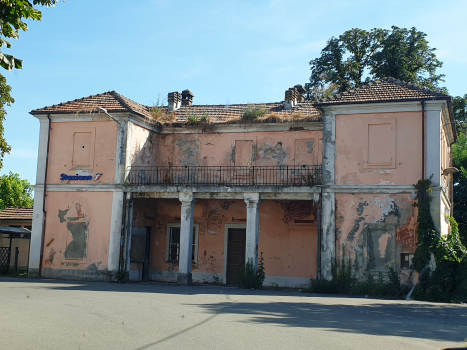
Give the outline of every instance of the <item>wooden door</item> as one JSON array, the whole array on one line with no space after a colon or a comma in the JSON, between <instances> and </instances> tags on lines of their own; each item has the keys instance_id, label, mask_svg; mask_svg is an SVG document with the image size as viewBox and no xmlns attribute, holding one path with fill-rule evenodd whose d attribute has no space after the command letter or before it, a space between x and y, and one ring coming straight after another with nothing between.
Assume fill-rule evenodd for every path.
<instances>
[{"instance_id":1,"label":"wooden door","mask_svg":"<svg viewBox=\"0 0 467 350\"><path fill-rule=\"evenodd\" d=\"M235 284L240 269L244 268L245 264L246 235L246 229L239 229L230 228L228 231L227 261L227 284Z\"/></svg>"}]
</instances>

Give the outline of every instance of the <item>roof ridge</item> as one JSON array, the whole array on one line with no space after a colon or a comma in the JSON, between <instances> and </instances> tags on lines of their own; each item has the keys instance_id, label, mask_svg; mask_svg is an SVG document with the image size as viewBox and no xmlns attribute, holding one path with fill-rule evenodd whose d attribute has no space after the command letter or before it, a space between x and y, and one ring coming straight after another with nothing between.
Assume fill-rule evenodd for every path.
<instances>
[{"instance_id":1,"label":"roof ridge","mask_svg":"<svg viewBox=\"0 0 467 350\"><path fill-rule=\"evenodd\" d=\"M449 95L436 91L429 89L423 88L417 85L398 79L391 77L387 77L382 79L381 80L393 83L412 89L420 91L425 93L429 93L444 97L449 97Z\"/></svg>"},{"instance_id":2,"label":"roof ridge","mask_svg":"<svg viewBox=\"0 0 467 350\"><path fill-rule=\"evenodd\" d=\"M148 108L148 107L143 105L124 96L120 94L114 90L108 92L127 109L131 112L136 112L127 102L126 100L132 101L131 102L141 106L141 107Z\"/></svg>"}]
</instances>

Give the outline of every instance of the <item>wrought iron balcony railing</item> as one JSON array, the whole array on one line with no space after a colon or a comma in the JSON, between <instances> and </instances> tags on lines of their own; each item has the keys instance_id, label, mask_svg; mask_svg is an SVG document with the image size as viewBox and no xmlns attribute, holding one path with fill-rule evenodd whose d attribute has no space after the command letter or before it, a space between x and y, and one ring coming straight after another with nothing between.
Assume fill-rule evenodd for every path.
<instances>
[{"instance_id":1,"label":"wrought iron balcony railing","mask_svg":"<svg viewBox=\"0 0 467 350\"><path fill-rule=\"evenodd\" d=\"M171 166L159 166L155 167L133 166L128 168L127 183L131 185L149 185L172 186L183 185L194 186L198 185L215 186L259 186L263 185L286 186L313 186L322 184L322 167L313 165L287 166L282 166Z\"/></svg>"}]
</instances>

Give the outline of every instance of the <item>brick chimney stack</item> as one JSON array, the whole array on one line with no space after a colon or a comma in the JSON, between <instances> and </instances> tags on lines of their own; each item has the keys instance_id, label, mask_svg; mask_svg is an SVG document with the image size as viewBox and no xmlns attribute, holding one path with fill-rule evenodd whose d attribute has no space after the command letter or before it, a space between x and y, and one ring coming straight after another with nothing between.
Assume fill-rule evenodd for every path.
<instances>
[{"instance_id":1,"label":"brick chimney stack","mask_svg":"<svg viewBox=\"0 0 467 350\"><path fill-rule=\"evenodd\" d=\"M297 98L298 92L296 88L295 87L293 88L289 88L285 93L285 104L284 109L290 109L294 107L297 103Z\"/></svg>"},{"instance_id":2,"label":"brick chimney stack","mask_svg":"<svg viewBox=\"0 0 467 350\"><path fill-rule=\"evenodd\" d=\"M168 111L171 112L180 108L181 104L181 94L178 92L173 92L168 94Z\"/></svg>"},{"instance_id":3,"label":"brick chimney stack","mask_svg":"<svg viewBox=\"0 0 467 350\"><path fill-rule=\"evenodd\" d=\"M298 84L293 87L297 90L298 93L297 98L297 103L304 102L305 102L305 96L306 90L302 85Z\"/></svg>"},{"instance_id":4,"label":"brick chimney stack","mask_svg":"<svg viewBox=\"0 0 467 350\"><path fill-rule=\"evenodd\" d=\"M193 98L194 96L192 92L190 90L186 89L187 90L183 90L181 96L181 105L184 106L192 106L193 102Z\"/></svg>"}]
</instances>

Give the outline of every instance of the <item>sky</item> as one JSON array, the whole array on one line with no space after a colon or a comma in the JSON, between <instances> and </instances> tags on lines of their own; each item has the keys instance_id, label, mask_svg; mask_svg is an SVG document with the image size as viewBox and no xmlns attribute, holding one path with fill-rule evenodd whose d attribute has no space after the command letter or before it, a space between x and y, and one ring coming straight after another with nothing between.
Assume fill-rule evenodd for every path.
<instances>
[{"instance_id":1,"label":"sky","mask_svg":"<svg viewBox=\"0 0 467 350\"><path fill-rule=\"evenodd\" d=\"M35 184L39 135L39 121L29 114L30 110L112 90L142 104L166 103L167 93L189 89L195 95L194 104L260 103L282 101L285 90L297 84L306 84L310 75L309 61L319 56L328 39L351 29L389 28L393 25L405 28L415 27L426 34L431 47L437 48L436 55L445 65L438 72L446 75L444 84L453 96L466 95L467 59L467 1L463 0L402 0L381 1L357 0L348 1L278 0L169 1L155 0L124 1L120 0L67 0L51 8L42 8L43 18L42 22L28 22L29 32L20 32L20 38L12 42L13 48L3 51L24 60L23 70L3 71L16 102L7 109L7 118L4 124L6 139L12 147L11 154L5 156L2 174L13 172Z\"/></svg>"}]
</instances>

